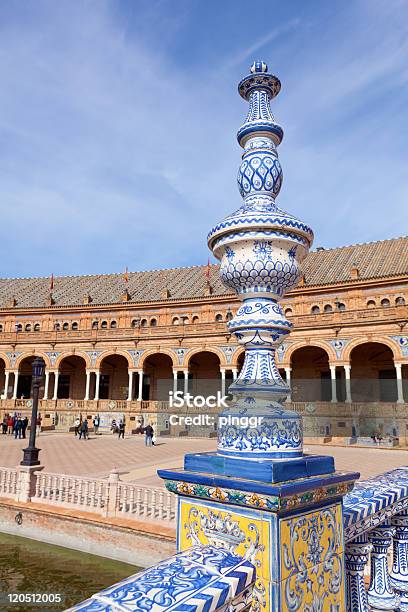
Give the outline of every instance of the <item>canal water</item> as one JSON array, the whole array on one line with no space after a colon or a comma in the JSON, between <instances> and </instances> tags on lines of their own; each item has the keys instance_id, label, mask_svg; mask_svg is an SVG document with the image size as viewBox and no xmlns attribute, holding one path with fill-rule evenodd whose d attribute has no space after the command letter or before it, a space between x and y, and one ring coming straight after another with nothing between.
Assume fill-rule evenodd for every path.
<instances>
[{"instance_id":1,"label":"canal water","mask_svg":"<svg viewBox=\"0 0 408 612\"><path fill-rule=\"evenodd\" d=\"M85 599L94 593L141 570L135 566L60 547L0 533L0 612L60 612ZM32 593L61 594L62 603L47 604L44 600L37 604L10 602L10 599L22 599L21 595ZM11 595L20 594L19 598Z\"/></svg>"}]
</instances>

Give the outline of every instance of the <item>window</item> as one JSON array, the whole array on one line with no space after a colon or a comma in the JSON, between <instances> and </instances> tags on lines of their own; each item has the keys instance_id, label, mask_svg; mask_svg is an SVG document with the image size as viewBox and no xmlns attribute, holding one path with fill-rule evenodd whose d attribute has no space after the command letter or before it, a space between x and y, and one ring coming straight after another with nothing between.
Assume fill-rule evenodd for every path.
<instances>
[{"instance_id":1,"label":"window","mask_svg":"<svg viewBox=\"0 0 408 612\"><path fill-rule=\"evenodd\" d=\"M27 323L25 326L25 331L27 332L31 332L31 323Z\"/></svg>"},{"instance_id":2,"label":"window","mask_svg":"<svg viewBox=\"0 0 408 612\"><path fill-rule=\"evenodd\" d=\"M198 324L199 322L199 317L197 316L193 316L192 321L193 324Z\"/></svg>"},{"instance_id":3,"label":"window","mask_svg":"<svg viewBox=\"0 0 408 612\"><path fill-rule=\"evenodd\" d=\"M218 313L217 315L216 313L215 320L217 322L221 322L223 321L223 317L222 314Z\"/></svg>"},{"instance_id":4,"label":"window","mask_svg":"<svg viewBox=\"0 0 408 612\"><path fill-rule=\"evenodd\" d=\"M108 328L108 324L106 320L105 320L101 322L101 329L106 329Z\"/></svg>"},{"instance_id":5,"label":"window","mask_svg":"<svg viewBox=\"0 0 408 612\"><path fill-rule=\"evenodd\" d=\"M188 316L183 316L182 319L182 323L185 324L189 324L189 320Z\"/></svg>"},{"instance_id":6,"label":"window","mask_svg":"<svg viewBox=\"0 0 408 612\"><path fill-rule=\"evenodd\" d=\"M112 320L110 323L110 328L112 329L116 329L117 327L117 322L116 320Z\"/></svg>"},{"instance_id":7,"label":"window","mask_svg":"<svg viewBox=\"0 0 408 612\"><path fill-rule=\"evenodd\" d=\"M21 332L23 329L23 327L21 323L17 323L16 326L16 330L17 332Z\"/></svg>"},{"instance_id":8,"label":"window","mask_svg":"<svg viewBox=\"0 0 408 612\"><path fill-rule=\"evenodd\" d=\"M137 328L139 323L139 320L137 319L133 319L131 323L131 327L133 328Z\"/></svg>"},{"instance_id":9,"label":"window","mask_svg":"<svg viewBox=\"0 0 408 612\"><path fill-rule=\"evenodd\" d=\"M69 324L68 322L64 322L62 328L65 331L69 330Z\"/></svg>"},{"instance_id":10,"label":"window","mask_svg":"<svg viewBox=\"0 0 408 612\"><path fill-rule=\"evenodd\" d=\"M78 322L73 322L71 326L71 329L74 331L78 330Z\"/></svg>"},{"instance_id":11,"label":"window","mask_svg":"<svg viewBox=\"0 0 408 612\"><path fill-rule=\"evenodd\" d=\"M344 303L339 302L338 304L337 302L337 307L339 311L345 311L346 309L346 307Z\"/></svg>"},{"instance_id":12,"label":"window","mask_svg":"<svg viewBox=\"0 0 408 612\"><path fill-rule=\"evenodd\" d=\"M316 305L311 308L311 312L312 314L316 314L320 313L320 309L319 306Z\"/></svg>"},{"instance_id":13,"label":"window","mask_svg":"<svg viewBox=\"0 0 408 612\"><path fill-rule=\"evenodd\" d=\"M150 326L152 327L156 327L157 325L157 320L156 318L152 318L150 321Z\"/></svg>"},{"instance_id":14,"label":"window","mask_svg":"<svg viewBox=\"0 0 408 612\"><path fill-rule=\"evenodd\" d=\"M172 321L172 324L175 325L179 325L179 319L178 317L174 317Z\"/></svg>"},{"instance_id":15,"label":"window","mask_svg":"<svg viewBox=\"0 0 408 612\"><path fill-rule=\"evenodd\" d=\"M231 310L229 308L226 314L226 320L229 321L233 318L233 314Z\"/></svg>"},{"instance_id":16,"label":"window","mask_svg":"<svg viewBox=\"0 0 408 612\"><path fill-rule=\"evenodd\" d=\"M3 330L3 326L4 325L0 324L0 332L4 331Z\"/></svg>"},{"instance_id":17,"label":"window","mask_svg":"<svg viewBox=\"0 0 408 612\"><path fill-rule=\"evenodd\" d=\"M98 321L96 320L95 319L92 323L92 329L98 329Z\"/></svg>"},{"instance_id":18,"label":"window","mask_svg":"<svg viewBox=\"0 0 408 612\"><path fill-rule=\"evenodd\" d=\"M54 325L54 330L56 331L60 331L60 324L59 322L55 322Z\"/></svg>"},{"instance_id":19,"label":"window","mask_svg":"<svg viewBox=\"0 0 408 612\"><path fill-rule=\"evenodd\" d=\"M384 307L389 307L390 305L390 300L387 298L385 298L381 300L381 306Z\"/></svg>"},{"instance_id":20,"label":"window","mask_svg":"<svg viewBox=\"0 0 408 612\"><path fill-rule=\"evenodd\" d=\"M398 305L405 305L405 301L404 297L400 296L398 296L395 301L395 304Z\"/></svg>"},{"instance_id":21,"label":"window","mask_svg":"<svg viewBox=\"0 0 408 612\"><path fill-rule=\"evenodd\" d=\"M285 308L285 312L284 310L286 316L288 316L292 315L293 312L291 308L287 308L286 310Z\"/></svg>"},{"instance_id":22,"label":"window","mask_svg":"<svg viewBox=\"0 0 408 612\"><path fill-rule=\"evenodd\" d=\"M143 327L147 327L147 319L142 319L140 324L142 328Z\"/></svg>"},{"instance_id":23,"label":"window","mask_svg":"<svg viewBox=\"0 0 408 612\"><path fill-rule=\"evenodd\" d=\"M333 312L333 308L331 304L326 304L324 307L324 312L328 313Z\"/></svg>"},{"instance_id":24,"label":"window","mask_svg":"<svg viewBox=\"0 0 408 612\"><path fill-rule=\"evenodd\" d=\"M35 323L33 328L34 332L39 332L41 328L40 323L36 322L38 323Z\"/></svg>"},{"instance_id":25,"label":"window","mask_svg":"<svg viewBox=\"0 0 408 612\"><path fill-rule=\"evenodd\" d=\"M374 308L376 305L375 301L373 300L368 300L367 305L368 308Z\"/></svg>"}]
</instances>

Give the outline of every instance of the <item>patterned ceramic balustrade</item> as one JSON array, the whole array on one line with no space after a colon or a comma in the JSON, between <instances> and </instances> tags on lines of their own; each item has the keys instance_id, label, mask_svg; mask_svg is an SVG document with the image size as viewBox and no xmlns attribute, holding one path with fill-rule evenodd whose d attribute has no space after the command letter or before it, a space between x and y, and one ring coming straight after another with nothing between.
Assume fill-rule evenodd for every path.
<instances>
[{"instance_id":1,"label":"patterned ceramic balustrade","mask_svg":"<svg viewBox=\"0 0 408 612\"><path fill-rule=\"evenodd\" d=\"M149 569L128 578L96 594L82 603L69 609L69 612L130 612L140 610L147 610L151 612L171 611L178 612L208 612L212 611L243 612L249 609L251 594L256 577L256 569L249 561L228 551L211 546L196 546L174 556Z\"/></svg>"},{"instance_id":2,"label":"patterned ceramic balustrade","mask_svg":"<svg viewBox=\"0 0 408 612\"><path fill-rule=\"evenodd\" d=\"M365 612L369 610L408 610L408 468L403 467L364 481L358 481L353 490L343 498L347 603L347 612ZM370 582L367 590L364 581L364 576L369 568ZM389 571L388 560L392 549L392 570Z\"/></svg>"}]
</instances>

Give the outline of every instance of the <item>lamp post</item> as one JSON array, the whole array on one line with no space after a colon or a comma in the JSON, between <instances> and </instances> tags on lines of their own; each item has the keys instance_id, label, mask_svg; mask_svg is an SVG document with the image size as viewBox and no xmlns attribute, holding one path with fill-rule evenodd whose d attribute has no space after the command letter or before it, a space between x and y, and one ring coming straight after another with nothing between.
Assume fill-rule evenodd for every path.
<instances>
[{"instance_id":1,"label":"lamp post","mask_svg":"<svg viewBox=\"0 0 408 612\"><path fill-rule=\"evenodd\" d=\"M35 444L36 440L36 430L38 409L39 389L44 376L45 364L44 360L40 357L36 357L32 364L32 372L33 380L32 384L33 392L33 397L30 432L29 445L27 448L23 449L24 457L20 464L26 466L35 466L40 464L38 457L40 449L36 448Z\"/></svg>"}]
</instances>

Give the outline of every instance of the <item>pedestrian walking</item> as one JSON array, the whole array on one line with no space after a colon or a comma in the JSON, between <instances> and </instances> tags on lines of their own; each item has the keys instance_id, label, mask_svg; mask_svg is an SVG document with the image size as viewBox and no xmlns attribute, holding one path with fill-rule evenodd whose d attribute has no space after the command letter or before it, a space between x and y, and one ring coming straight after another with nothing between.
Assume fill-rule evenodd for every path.
<instances>
[{"instance_id":1,"label":"pedestrian walking","mask_svg":"<svg viewBox=\"0 0 408 612\"><path fill-rule=\"evenodd\" d=\"M122 437L124 440L125 428L125 424L124 420L121 419L119 423L118 432L118 439L120 439Z\"/></svg>"},{"instance_id":2,"label":"pedestrian walking","mask_svg":"<svg viewBox=\"0 0 408 612\"><path fill-rule=\"evenodd\" d=\"M100 418L98 413L94 418L93 421L94 431L95 435L98 435L100 423Z\"/></svg>"},{"instance_id":3,"label":"pedestrian walking","mask_svg":"<svg viewBox=\"0 0 408 612\"><path fill-rule=\"evenodd\" d=\"M13 432L14 426L14 418L10 415L9 414L8 421L8 433L10 436Z\"/></svg>"},{"instance_id":4,"label":"pedestrian walking","mask_svg":"<svg viewBox=\"0 0 408 612\"><path fill-rule=\"evenodd\" d=\"M8 422L8 415L6 415L3 417L2 426L2 434L5 435L7 434Z\"/></svg>"},{"instance_id":5,"label":"pedestrian walking","mask_svg":"<svg viewBox=\"0 0 408 612\"><path fill-rule=\"evenodd\" d=\"M29 421L27 416L25 416L22 420L22 438L26 439L26 432L28 425L28 423Z\"/></svg>"},{"instance_id":6,"label":"pedestrian walking","mask_svg":"<svg viewBox=\"0 0 408 612\"><path fill-rule=\"evenodd\" d=\"M75 436L76 438L78 436L81 424L81 421L79 417L78 416L75 420L74 424L74 428Z\"/></svg>"},{"instance_id":7,"label":"pedestrian walking","mask_svg":"<svg viewBox=\"0 0 408 612\"><path fill-rule=\"evenodd\" d=\"M22 437L22 421L21 417L19 417L15 419L14 426L14 435L15 439L19 438L20 440Z\"/></svg>"},{"instance_id":8,"label":"pedestrian walking","mask_svg":"<svg viewBox=\"0 0 408 612\"><path fill-rule=\"evenodd\" d=\"M83 439L89 439L88 427L88 423L87 419L84 419L81 424L79 431L79 438L80 440L83 436Z\"/></svg>"},{"instance_id":9,"label":"pedestrian walking","mask_svg":"<svg viewBox=\"0 0 408 612\"><path fill-rule=\"evenodd\" d=\"M154 444L152 444L154 432L154 430L151 424L149 424L145 427L144 431L145 435L145 446L151 446Z\"/></svg>"},{"instance_id":10,"label":"pedestrian walking","mask_svg":"<svg viewBox=\"0 0 408 612\"><path fill-rule=\"evenodd\" d=\"M36 421L36 431L37 435L41 435L40 434L42 430L42 418L40 414L39 414Z\"/></svg>"}]
</instances>

